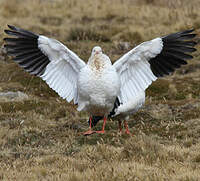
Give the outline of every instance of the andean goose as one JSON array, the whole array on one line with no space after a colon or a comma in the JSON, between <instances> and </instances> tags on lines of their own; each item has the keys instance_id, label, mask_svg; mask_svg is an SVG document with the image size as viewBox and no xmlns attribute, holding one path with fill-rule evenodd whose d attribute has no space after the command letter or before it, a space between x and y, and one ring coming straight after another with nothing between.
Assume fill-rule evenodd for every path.
<instances>
[{"instance_id":1,"label":"andean goose","mask_svg":"<svg viewBox=\"0 0 200 181\"><path fill-rule=\"evenodd\" d=\"M131 50L123 56L112 65L109 57L102 53L102 49L98 46L94 47L87 64L82 60L73 52L57 40L40 35L9 25L10 30L5 30L5 33L15 38L4 38L7 43L5 46L9 55L14 56L13 60L16 62L29 73L40 77L54 90L64 99L69 102L73 100L74 104L78 104L78 111L86 110L90 116L90 129L84 135L91 134L95 132L100 133L104 133L104 129L107 117L112 111L115 116L117 113L126 115L134 110L138 105L134 103L140 92L144 92L149 85L158 78L168 74L183 65L188 63L184 60L193 58L189 53L194 52L196 43L192 40L196 34L192 34L193 30L189 30L168 35L164 37L154 39L143 43ZM103 126L101 131L92 131L92 116L102 116L104 120ZM116 99L118 102L116 109L112 109Z\"/></svg>"}]
</instances>

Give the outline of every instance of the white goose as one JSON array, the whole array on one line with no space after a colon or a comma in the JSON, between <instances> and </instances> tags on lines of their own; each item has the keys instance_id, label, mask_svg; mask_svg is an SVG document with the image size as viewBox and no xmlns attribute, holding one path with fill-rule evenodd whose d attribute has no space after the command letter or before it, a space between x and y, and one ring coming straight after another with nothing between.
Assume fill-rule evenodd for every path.
<instances>
[{"instance_id":1,"label":"white goose","mask_svg":"<svg viewBox=\"0 0 200 181\"><path fill-rule=\"evenodd\" d=\"M97 46L93 48L91 55L87 64L82 60L73 52L57 40L40 35L9 25L10 30L5 30L5 33L15 37L3 39L8 43L5 46L9 55L14 56L13 60L16 62L29 73L40 77L54 90L64 99L69 102L74 101L74 104L78 104L78 111L86 110L90 116L90 127L89 131L85 132L85 135L91 134L95 132L100 133L104 133L104 129L107 117L112 110L114 110L114 114L124 114L131 112L134 108L133 100L137 100L139 94L144 91L149 85L159 77L174 71L175 69L186 63L185 59L189 59L194 58L184 52L194 52L196 43L192 40L196 35L190 33L194 30L189 30L168 35L164 37L154 39L143 43L131 50L123 56L112 65L109 57L102 53L102 49ZM104 117L103 127L101 131L92 131L91 127L92 121L92 116L100 116ZM121 105L115 109L112 108L117 98Z\"/></svg>"}]
</instances>

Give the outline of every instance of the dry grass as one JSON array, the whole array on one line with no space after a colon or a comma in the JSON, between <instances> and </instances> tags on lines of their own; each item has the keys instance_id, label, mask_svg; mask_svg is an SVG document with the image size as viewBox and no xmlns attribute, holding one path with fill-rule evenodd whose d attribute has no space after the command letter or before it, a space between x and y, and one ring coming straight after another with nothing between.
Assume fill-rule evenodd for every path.
<instances>
[{"instance_id":1,"label":"dry grass","mask_svg":"<svg viewBox=\"0 0 200 181\"><path fill-rule=\"evenodd\" d=\"M195 181L200 180L200 74L199 51L194 53L195 59L189 61L189 65L183 67L172 75L154 82L148 89L146 106L132 117L129 123L131 131L134 132L134 136L121 135L117 134L117 122L110 121L106 126L106 135L92 135L86 138L80 134L87 129L87 112L76 112L76 107L63 101L39 78L32 77L20 69L2 51L0 54L0 91L22 91L29 95L28 100L10 102L6 101L0 102L0 180L35 180L67 180L71 181L88 180L130 181L135 180L160 181L164 180ZM132 47L141 42L158 36L185 29L194 27L199 35L200 21L200 9L199 0L100 0L84 0L56 0L23 0L0 0L0 45L4 44L2 40L5 36L3 32L7 24L13 24L33 31L37 33L53 37L63 42L86 61L90 55L90 51L94 45L100 45L113 61L127 51L119 46L121 42L128 41ZM100 129L100 123L96 129Z\"/></svg>"}]
</instances>

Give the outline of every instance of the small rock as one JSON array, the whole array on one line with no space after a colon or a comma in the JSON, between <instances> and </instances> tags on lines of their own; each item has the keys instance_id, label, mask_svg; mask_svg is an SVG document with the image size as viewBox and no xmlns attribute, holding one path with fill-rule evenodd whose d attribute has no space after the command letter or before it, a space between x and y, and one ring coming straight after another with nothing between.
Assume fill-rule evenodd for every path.
<instances>
[{"instance_id":1,"label":"small rock","mask_svg":"<svg viewBox=\"0 0 200 181\"><path fill-rule=\"evenodd\" d=\"M28 95L20 91L14 92L9 91L7 92L0 92L0 101L7 101L5 102L14 101L19 101L23 100L28 99Z\"/></svg>"}]
</instances>

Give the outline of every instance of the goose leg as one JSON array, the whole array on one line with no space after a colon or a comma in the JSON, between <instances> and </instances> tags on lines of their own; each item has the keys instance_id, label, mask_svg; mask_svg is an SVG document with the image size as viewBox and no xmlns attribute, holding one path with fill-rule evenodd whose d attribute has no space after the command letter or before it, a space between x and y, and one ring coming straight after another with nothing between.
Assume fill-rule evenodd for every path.
<instances>
[{"instance_id":1,"label":"goose leg","mask_svg":"<svg viewBox=\"0 0 200 181\"><path fill-rule=\"evenodd\" d=\"M103 126L101 131L96 131L96 133L104 133L105 131L104 130L106 123L107 118L105 116L104 119Z\"/></svg>"},{"instance_id":2,"label":"goose leg","mask_svg":"<svg viewBox=\"0 0 200 181\"><path fill-rule=\"evenodd\" d=\"M129 130L128 125L126 120L124 120L124 125L126 129L125 133L130 135L131 134Z\"/></svg>"},{"instance_id":3,"label":"goose leg","mask_svg":"<svg viewBox=\"0 0 200 181\"><path fill-rule=\"evenodd\" d=\"M83 133L83 135L88 136L86 135L90 135L96 132L94 131L92 131L91 123L92 121L92 117L90 115L89 121L90 119L89 130Z\"/></svg>"}]
</instances>

